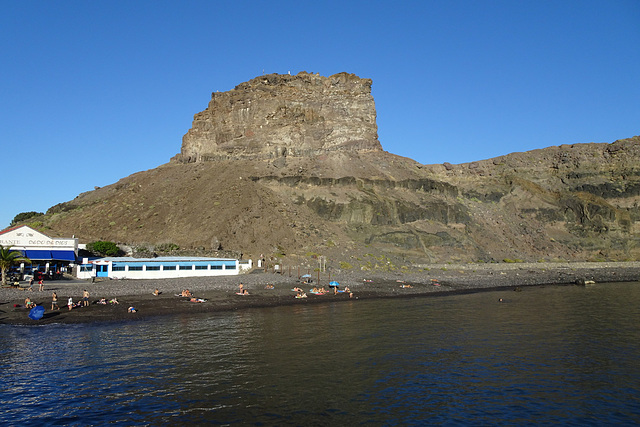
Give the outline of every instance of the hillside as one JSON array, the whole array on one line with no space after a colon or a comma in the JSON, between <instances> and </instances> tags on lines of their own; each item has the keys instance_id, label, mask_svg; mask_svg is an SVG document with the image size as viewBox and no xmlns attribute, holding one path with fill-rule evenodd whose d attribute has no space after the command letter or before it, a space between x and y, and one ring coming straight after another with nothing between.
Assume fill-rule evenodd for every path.
<instances>
[{"instance_id":1,"label":"hillside","mask_svg":"<svg viewBox=\"0 0 640 427\"><path fill-rule=\"evenodd\" d=\"M302 73L298 76L264 76L243 84L224 94L214 93L208 109L194 116L194 127L184 136L181 153L164 166L135 174L50 208L44 216L26 222L39 221L48 235L77 236L81 241L110 240L133 246L153 246L170 242L192 253L241 253L246 257L266 256L307 259L324 254L335 267L391 269L440 262L524 260L639 260L640 136L609 143L576 144L505 155L498 158L457 165L425 165L383 151L377 139L374 104L368 80L344 73L326 78Z\"/></svg>"}]
</instances>

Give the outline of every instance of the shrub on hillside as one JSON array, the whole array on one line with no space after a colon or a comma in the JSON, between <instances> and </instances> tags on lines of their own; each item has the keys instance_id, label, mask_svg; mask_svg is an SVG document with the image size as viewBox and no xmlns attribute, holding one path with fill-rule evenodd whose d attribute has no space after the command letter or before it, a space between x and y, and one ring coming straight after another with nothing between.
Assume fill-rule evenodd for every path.
<instances>
[{"instance_id":1,"label":"shrub on hillside","mask_svg":"<svg viewBox=\"0 0 640 427\"><path fill-rule=\"evenodd\" d=\"M91 243L87 244L87 250L95 254L98 254L104 256L119 256L122 252L116 243L108 241L96 241Z\"/></svg>"},{"instance_id":2,"label":"shrub on hillside","mask_svg":"<svg viewBox=\"0 0 640 427\"><path fill-rule=\"evenodd\" d=\"M12 221L10 225L12 226L20 222L25 221L33 217L38 216L45 215L41 212L29 211L31 212L23 212L16 215Z\"/></svg>"},{"instance_id":3,"label":"shrub on hillside","mask_svg":"<svg viewBox=\"0 0 640 427\"><path fill-rule=\"evenodd\" d=\"M156 250L160 252L171 252L179 250L180 248L177 244L171 243L163 243L156 246Z\"/></svg>"}]
</instances>

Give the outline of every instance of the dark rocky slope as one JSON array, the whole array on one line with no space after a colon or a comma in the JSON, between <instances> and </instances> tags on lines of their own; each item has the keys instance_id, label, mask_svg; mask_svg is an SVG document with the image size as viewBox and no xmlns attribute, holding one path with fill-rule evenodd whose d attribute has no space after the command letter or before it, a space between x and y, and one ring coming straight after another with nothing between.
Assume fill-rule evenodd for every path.
<instances>
[{"instance_id":1,"label":"dark rocky slope","mask_svg":"<svg viewBox=\"0 0 640 427\"><path fill-rule=\"evenodd\" d=\"M640 136L609 143L579 144L553 147L460 165L426 165L382 151L377 138L374 103L370 93L371 82L345 73L327 78L304 73L297 76L262 76L223 94L214 94L208 109L194 117L194 127L184 137L181 153L168 164L121 179L115 184L79 195L74 200L52 207L43 218L36 218L50 235L76 235L86 242L103 238L135 246L173 243L193 252L232 251L250 256L326 256L338 267L394 269L413 264L478 261L639 260Z\"/></svg>"}]
</instances>

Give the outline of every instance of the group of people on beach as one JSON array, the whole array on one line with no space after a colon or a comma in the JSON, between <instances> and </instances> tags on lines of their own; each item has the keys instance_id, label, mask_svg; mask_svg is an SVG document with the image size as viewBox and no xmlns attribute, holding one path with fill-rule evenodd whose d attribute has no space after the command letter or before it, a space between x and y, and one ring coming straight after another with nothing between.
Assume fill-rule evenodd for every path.
<instances>
[{"instance_id":1,"label":"group of people on beach","mask_svg":"<svg viewBox=\"0 0 640 427\"><path fill-rule=\"evenodd\" d=\"M189 289L183 289L181 293L181 294L175 296L178 296L188 298L190 302L202 303L206 302L206 299L200 298L196 298L193 294ZM157 295L156 296L160 294L160 293L157 288L153 295Z\"/></svg>"},{"instance_id":2,"label":"group of people on beach","mask_svg":"<svg viewBox=\"0 0 640 427\"><path fill-rule=\"evenodd\" d=\"M243 283L240 283L239 286L239 291L235 293L238 295L249 295L249 293L247 289L245 288L244 287Z\"/></svg>"},{"instance_id":3,"label":"group of people on beach","mask_svg":"<svg viewBox=\"0 0 640 427\"><path fill-rule=\"evenodd\" d=\"M82 297L75 303L72 296L69 297L67 301L67 307L69 311L75 308L87 307L91 304L89 303L90 293L86 289L83 290ZM57 292L53 291L51 298L51 311L55 311L60 310L59 301L58 297ZM37 304L28 297L24 301L25 308L34 308ZM109 303L113 305L119 304L118 300L115 297L111 299L110 298ZM101 300L96 301L96 304L107 304L107 300L104 298L99 299Z\"/></svg>"},{"instance_id":4,"label":"group of people on beach","mask_svg":"<svg viewBox=\"0 0 640 427\"><path fill-rule=\"evenodd\" d=\"M320 287L314 286L309 292L315 295L324 295L330 292L324 287ZM353 294L347 285L344 290L340 291L337 286L332 286L334 295L336 295L339 293L348 293L350 298L353 298ZM295 286L292 291L296 292L295 298L307 298L306 294L302 288L298 286Z\"/></svg>"},{"instance_id":5,"label":"group of people on beach","mask_svg":"<svg viewBox=\"0 0 640 427\"><path fill-rule=\"evenodd\" d=\"M73 297L69 297L67 306L69 311L74 308L85 307L89 307L89 301L90 293L85 289L81 298L78 302L74 303L73 301ZM56 302L55 306L57 307L57 296L54 291L52 298L52 311L54 308L54 303L53 299L54 297Z\"/></svg>"},{"instance_id":6,"label":"group of people on beach","mask_svg":"<svg viewBox=\"0 0 640 427\"><path fill-rule=\"evenodd\" d=\"M18 279L17 279L13 282L13 286L19 289L23 289L26 291L33 291L33 284L35 280L32 276L28 282L29 286L26 288L20 288L20 283ZM44 287L44 281L42 277L41 276L38 280L38 291L41 292L45 290Z\"/></svg>"}]
</instances>

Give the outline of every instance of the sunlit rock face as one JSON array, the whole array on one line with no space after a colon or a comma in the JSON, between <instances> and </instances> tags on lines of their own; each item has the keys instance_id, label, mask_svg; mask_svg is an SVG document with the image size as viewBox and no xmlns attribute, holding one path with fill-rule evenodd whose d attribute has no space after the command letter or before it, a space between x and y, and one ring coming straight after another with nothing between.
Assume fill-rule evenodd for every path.
<instances>
[{"instance_id":1,"label":"sunlit rock face","mask_svg":"<svg viewBox=\"0 0 640 427\"><path fill-rule=\"evenodd\" d=\"M377 132L375 103L371 93L372 80L360 78L354 74L340 73L328 77L302 72L296 75L269 74L258 77L239 85L227 92L213 93L207 109L195 115L192 127L183 138L181 152L174 160L187 163L231 159L272 159L280 157L304 157L340 151L382 151Z\"/></svg>"}]
</instances>

